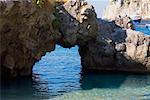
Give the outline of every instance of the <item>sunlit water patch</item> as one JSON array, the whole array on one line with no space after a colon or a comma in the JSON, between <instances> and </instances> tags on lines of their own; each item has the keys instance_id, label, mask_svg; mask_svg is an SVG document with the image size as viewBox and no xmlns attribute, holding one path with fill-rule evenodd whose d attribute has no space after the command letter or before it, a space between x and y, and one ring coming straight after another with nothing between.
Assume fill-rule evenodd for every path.
<instances>
[{"instance_id":1,"label":"sunlit water patch","mask_svg":"<svg viewBox=\"0 0 150 100\"><path fill-rule=\"evenodd\" d=\"M33 80L36 82L34 86L38 91L37 92L35 91L34 95L39 96L43 95L43 94L51 97L59 95L61 95L64 93L73 91L81 89L80 88L80 72L81 68L80 63L80 57L78 53L78 47L75 47L70 49L66 49L61 47L57 45L56 48L56 50L50 53L47 53L46 56L42 57L42 59L38 62L35 65L33 71Z\"/></svg>"},{"instance_id":2,"label":"sunlit water patch","mask_svg":"<svg viewBox=\"0 0 150 100\"><path fill-rule=\"evenodd\" d=\"M148 26L145 24L149 24L150 25L150 20L145 20L147 21L143 21L139 24L135 23L135 30L138 31L142 32L146 35L150 35L150 27L149 25L149 29Z\"/></svg>"},{"instance_id":3,"label":"sunlit water patch","mask_svg":"<svg viewBox=\"0 0 150 100\"><path fill-rule=\"evenodd\" d=\"M59 96L53 99L54 100L150 100L150 76L148 75L136 75L118 74L91 74L87 75L84 75L81 82L82 84L81 86L82 90L76 91L71 93L67 93L61 96Z\"/></svg>"}]
</instances>

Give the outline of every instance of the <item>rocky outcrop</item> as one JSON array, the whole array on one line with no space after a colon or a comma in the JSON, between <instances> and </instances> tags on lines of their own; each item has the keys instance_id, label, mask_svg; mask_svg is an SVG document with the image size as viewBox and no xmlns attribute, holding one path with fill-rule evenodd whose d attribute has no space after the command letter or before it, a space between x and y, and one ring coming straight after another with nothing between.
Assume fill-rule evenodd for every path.
<instances>
[{"instance_id":1,"label":"rocky outcrop","mask_svg":"<svg viewBox=\"0 0 150 100\"><path fill-rule=\"evenodd\" d=\"M119 27L113 22L108 22L100 20L97 20L95 11L93 7L83 0L69 0L64 4L60 4L55 7L49 0L45 0L44 5L40 6L35 5L31 0L22 0L24 1L17 0L13 1L9 0L1 0L0 3L0 58L0 66L1 74L6 77L26 76L30 76L32 73L32 67L36 61L40 59L47 51L52 51L55 49L55 45L58 44L66 48L69 48L75 45L79 45L79 53L80 51L82 65L84 69L109 70L127 71L146 72L150 72L150 37L146 36L142 33L131 30L125 30Z\"/></svg>"},{"instance_id":2,"label":"rocky outcrop","mask_svg":"<svg viewBox=\"0 0 150 100\"><path fill-rule=\"evenodd\" d=\"M55 34L57 34L54 30L52 24L53 19L51 15L52 15L52 11L45 7L43 8L38 8L32 1L26 0L21 1L17 0L13 1L7 1L3 0L5 1L0 1L0 24L0 38L1 36L0 42L1 50L0 48L1 64L0 62L2 75L14 77L12 76L22 76L31 75L32 71L32 67L36 60L39 60L42 55L47 51L51 51L54 50L56 42L54 41L57 40L53 37L58 36Z\"/></svg>"},{"instance_id":3,"label":"rocky outcrop","mask_svg":"<svg viewBox=\"0 0 150 100\"><path fill-rule=\"evenodd\" d=\"M77 45L84 45L85 42L91 39L96 37L98 33L98 24L96 14L94 9L92 5L89 5L86 1L82 0L71 0L65 3L65 4L58 7L57 7L59 22L60 20L59 26L60 24L59 30L62 35L62 38L60 42L59 40L59 44L63 46L64 47L68 47L76 44Z\"/></svg>"},{"instance_id":4,"label":"rocky outcrop","mask_svg":"<svg viewBox=\"0 0 150 100\"><path fill-rule=\"evenodd\" d=\"M121 28L115 25L114 23L105 21L99 20L100 25L100 29L99 34L96 39L89 41L88 41L87 45L82 46L81 45L79 50L81 57L81 61L83 68L83 70L90 71L94 71L92 70L99 71L117 71L136 72L141 72L145 73L146 72L150 72L150 36L144 36L144 34L139 32L128 29L129 30L124 30Z\"/></svg>"},{"instance_id":5,"label":"rocky outcrop","mask_svg":"<svg viewBox=\"0 0 150 100\"><path fill-rule=\"evenodd\" d=\"M1 74L6 77L27 76L31 75L32 73L32 66L34 65L35 61L39 60L47 51L53 51L55 48L55 44L58 43L65 47L69 47L73 46L77 44L80 45L86 41L87 41L95 36L98 29L98 25L96 21L96 15L92 6L88 4L84 1L76 0L76 2L73 0L69 0L65 5L61 5L58 7L56 12L51 3L47 0L45 0L44 5L43 5L39 7L32 2L32 0L21 0L23 1L18 0L12 1L14 0L3 0L1 1L0 2L0 33L0 55L1 59L0 66Z\"/></svg>"},{"instance_id":6,"label":"rocky outcrop","mask_svg":"<svg viewBox=\"0 0 150 100\"><path fill-rule=\"evenodd\" d=\"M148 18L149 20L150 16L150 13L149 15L150 9L150 0L109 0L109 4L106 9L104 13L103 18L108 19L114 20L116 16L120 16L119 15L123 16L127 15L131 17L134 15L138 15L137 14L141 16L142 16L143 19L147 19Z\"/></svg>"},{"instance_id":7,"label":"rocky outcrop","mask_svg":"<svg viewBox=\"0 0 150 100\"><path fill-rule=\"evenodd\" d=\"M120 17L116 17L114 21L116 22L114 23L122 28L135 30L134 29L134 25L130 17L126 16L124 17L118 16Z\"/></svg>"}]
</instances>

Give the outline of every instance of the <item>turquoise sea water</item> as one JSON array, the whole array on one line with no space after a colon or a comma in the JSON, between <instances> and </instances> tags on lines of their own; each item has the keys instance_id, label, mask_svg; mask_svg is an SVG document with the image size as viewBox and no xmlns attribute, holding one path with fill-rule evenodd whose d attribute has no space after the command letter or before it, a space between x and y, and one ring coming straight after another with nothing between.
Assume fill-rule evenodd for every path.
<instances>
[{"instance_id":1,"label":"turquoise sea water","mask_svg":"<svg viewBox=\"0 0 150 100\"><path fill-rule=\"evenodd\" d=\"M78 48L77 46L70 49L65 49L57 45L55 51L51 52L52 53L47 52L45 56L42 57L40 61L35 64L33 68L33 73L32 78L19 78L15 80L8 81L1 84L1 100L50 100L48 99L57 100L150 100L150 75L136 75L120 73L118 74L111 73L91 74L86 74L81 71L80 57L78 53ZM142 31L144 30L139 30Z\"/></svg>"},{"instance_id":2,"label":"turquoise sea water","mask_svg":"<svg viewBox=\"0 0 150 100\"><path fill-rule=\"evenodd\" d=\"M81 75L81 72L80 57L78 53L78 47L75 47L71 49L65 49L59 46L57 46L55 51L48 53L44 56L43 56L41 60L34 65L33 71L33 75L31 79L27 78L21 78L18 80L13 80L4 84L2 84L1 90L1 94L2 100L50 100L48 99L57 100L150 100L150 75L142 75L120 74L116 74L108 73L102 74L104 73L98 74L85 74Z\"/></svg>"}]
</instances>

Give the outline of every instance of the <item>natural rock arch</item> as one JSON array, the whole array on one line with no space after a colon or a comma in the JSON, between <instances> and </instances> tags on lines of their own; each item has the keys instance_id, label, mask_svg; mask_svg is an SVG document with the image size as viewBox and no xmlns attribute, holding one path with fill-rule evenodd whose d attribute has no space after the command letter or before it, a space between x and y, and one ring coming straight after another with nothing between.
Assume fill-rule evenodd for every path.
<instances>
[{"instance_id":1,"label":"natural rock arch","mask_svg":"<svg viewBox=\"0 0 150 100\"><path fill-rule=\"evenodd\" d=\"M25 76L30 76L32 73L32 68L35 62L41 58L47 51L52 51L55 49L55 45L58 44L66 48L69 48L75 45L79 45L79 52L81 56L81 61L83 68L91 70L104 70L140 72L150 72L150 37L146 36L142 33L131 30L125 30L117 26L112 22L103 21L97 19L95 11L93 7L83 0L70 0L64 4L57 6L55 10L49 9L53 6L47 2L42 8L37 7L31 0L21 1L0 1L0 33L1 37L0 42L0 52L1 60L0 65L1 74L8 77Z\"/></svg>"},{"instance_id":2,"label":"natural rock arch","mask_svg":"<svg viewBox=\"0 0 150 100\"><path fill-rule=\"evenodd\" d=\"M1 1L0 4L1 7L0 11L1 13L0 18L1 26L0 24L1 42L1 49L0 53L1 57L1 69L2 75L14 77L19 76L27 76L31 75L32 71L32 67L36 60L39 60L41 56L45 54L48 51L52 51L55 49L55 45L58 43L64 47L71 47L75 45L82 45L87 41L92 38L96 36L98 30L98 26L96 16L96 14L93 7L86 2L84 1L70 1L67 3L63 5L57 6L56 11L54 11L50 10L51 6L50 4L45 4L42 8L38 8L32 1L28 0L24 1ZM56 17L54 17L54 14L56 14ZM72 6L71 10L69 7L71 7ZM59 23L56 22L59 20Z\"/></svg>"}]
</instances>

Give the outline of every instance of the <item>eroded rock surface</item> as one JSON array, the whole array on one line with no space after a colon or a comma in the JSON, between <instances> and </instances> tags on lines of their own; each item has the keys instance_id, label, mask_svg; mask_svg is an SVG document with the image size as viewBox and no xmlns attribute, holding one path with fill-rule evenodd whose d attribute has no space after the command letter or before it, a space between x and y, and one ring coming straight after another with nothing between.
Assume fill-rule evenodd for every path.
<instances>
[{"instance_id":1,"label":"eroded rock surface","mask_svg":"<svg viewBox=\"0 0 150 100\"><path fill-rule=\"evenodd\" d=\"M58 43L65 47L70 47L76 45L76 44L81 45L85 42L92 38L96 36L98 28L98 26L96 16L94 9L91 5L87 4L87 2L78 0L69 0L66 4L58 6L57 8L58 12L55 12L54 8L53 7L48 0L46 0L43 6L42 7L38 7L31 1L33 0L4 0L0 1L0 39L0 55L1 59L0 66L1 74L5 76L5 77L28 76L32 74L32 66L34 65L35 61L39 60L47 51L53 51L55 48L56 43ZM57 16L54 15L56 14Z\"/></svg>"},{"instance_id":2,"label":"eroded rock surface","mask_svg":"<svg viewBox=\"0 0 150 100\"><path fill-rule=\"evenodd\" d=\"M149 72L150 70L150 36L146 36L142 33L128 29L128 30L123 29L115 25L115 23L99 20L100 25L100 29L99 34L97 37L97 39L94 39L90 41L88 41L87 45L83 46L80 46L80 50L79 50L81 57L81 62L84 70L85 69L87 71L94 71L92 70L100 71L104 70L105 71L109 70L110 71L118 71L137 72Z\"/></svg>"},{"instance_id":3,"label":"eroded rock surface","mask_svg":"<svg viewBox=\"0 0 150 100\"><path fill-rule=\"evenodd\" d=\"M114 21L116 25L120 26L121 28L130 29L134 30L134 25L130 17L126 16L124 17L118 16L120 17L117 16Z\"/></svg>"},{"instance_id":4,"label":"eroded rock surface","mask_svg":"<svg viewBox=\"0 0 150 100\"><path fill-rule=\"evenodd\" d=\"M71 47L75 45L79 45L79 50L81 57L81 61L84 69L107 70L129 71L144 72L150 72L150 37L146 36L142 33L131 30L122 29L112 22L108 22L103 20L97 20L95 11L93 7L83 0L69 0L63 5L56 6L56 10L47 0L42 8L37 7L31 0L22 0L24 1L16 0L15 1L9 0L0 1L0 55L1 59L0 66L1 74L5 76L15 77L18 76L30 76L32 73L32 67L36 61L40 59L47 51L53 51L57 43L65 47Z\"/></svg>"},{"instance_id":5,"label":"eroded rock surface","mask_svg":"<svg viewBox=\"0 0 150 100\"><path fill-rule=\"evenodd\" d=\"M137 14L141 16L142 16L143 19L148 19L146 18L150 19L150 0L109 0L109 4L106 9L104 13L103 18L108 19L114 20L116 16L120 16L119 15L123 16L127 15L130 16L137 15Z\"/></svg>"},{"instance_id":6,"label":"eroded rock surface","mask_svg":"<svg viewBox=\"0 0 150 100\"><path fill-rule=\"evenodd\" d=\"M71 45L77 44L78 45L82 45L87 41L91 39L96 37L98 33L98 24L96 14L94 9L92 5L89 5L86 1L82 0L71 0L65 3L65 4L58 7L57 6L58 16L60 23L59 31L61 32L62 36L62 40L60 41L60 45L65 46L63 47L67 46L67 47Z\"/></svg>"},{"instance_id":7,"label":"eroded rock surface","mask_svg":"<svg viewBox=\"0 0 150 100\"><path fill-rule=\"evenodd\" d=\"M50 51L54 50L56 42L53 40L57 40L53 37L55 37L57 33L53 30L52 21L53 20L51 16L53 12L46 8L41 9L34 5L32 1L26 0L21 1L17 0L13 1L9 0L10 1L0 1L0 39L0 44L1 48L0 51L1 61L0 66L1 64L1 69L2 75L4 72L4 75L14 77L12 76L17 76L21 75L22 76L31 75L32 71L32 67L36 60L39 60L42 55L47 51Z\"/></svg>"}]
</instances>

